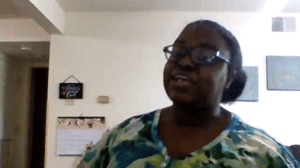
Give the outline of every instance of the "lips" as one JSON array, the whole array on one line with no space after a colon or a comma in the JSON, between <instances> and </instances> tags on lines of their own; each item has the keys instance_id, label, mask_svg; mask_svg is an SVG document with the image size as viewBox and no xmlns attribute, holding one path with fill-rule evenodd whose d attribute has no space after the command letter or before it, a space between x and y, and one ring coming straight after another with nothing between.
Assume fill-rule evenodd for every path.
<instances>
[{"instance_id":1,"label":"lips","mask_svg":"<svg viewBox=\"0 0 300 168\"><path fill-rule=\"evenodd\" d=\"M173 77L174 83L174 85L177 87L188 87L192 85L193 83L192 79L186 76L182 75L176 75Z\"/></svg>"},{"instance_id":2,"label":"lips","mask_svg":"<svg viewBox=\"0 0 300 168\"><path fill-rule=\"evenodd\" d=\"M191 79L185 76L180 75L176 75L174 78L178 80L178 79L183 80L189 80Z\"/></svg>"}]
</instances>

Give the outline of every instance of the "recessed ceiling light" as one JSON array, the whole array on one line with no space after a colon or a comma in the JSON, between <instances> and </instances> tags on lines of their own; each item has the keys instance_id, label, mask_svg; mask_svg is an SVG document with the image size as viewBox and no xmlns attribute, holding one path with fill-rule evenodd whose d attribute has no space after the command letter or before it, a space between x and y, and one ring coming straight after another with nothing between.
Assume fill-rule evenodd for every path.
<instances>
[{"instance_id":1,"label":"recessed ceiling light","mask_svg":"<svg viewBox=\"0 0 300 168\"><path fill-rule=\"evenodd\" d=\"M28 51L32 51L32 49L28 47L21 47L21 50Z\"/></svg>"},{"instance_id":2,"label":"recessed ceiling light","mask_svg":"<svg viewBox=\"0 0 300 168\"><path fill-rule=\"evenodd\" d=\"M33 55L38 58L41 58L42 56L43 55L34 53L32 49L28 47L23 47L25 46L21 47L21 50L25 51L29 51L32 52Z\"/></svg>"}]
</instances>

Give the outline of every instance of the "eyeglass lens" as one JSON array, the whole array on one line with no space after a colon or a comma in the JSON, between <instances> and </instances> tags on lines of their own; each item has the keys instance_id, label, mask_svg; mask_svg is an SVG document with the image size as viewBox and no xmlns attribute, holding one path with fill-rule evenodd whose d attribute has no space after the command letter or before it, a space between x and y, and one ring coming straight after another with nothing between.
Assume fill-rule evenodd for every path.
<instances>
[{"instance_id":1,"label":"eyeglass lens","mask_svg":"<svg viewBox=\"0 0 300 168\"><path fill-rule=\"evenodd\" d=\"M195 62L200 63L207 63L211 62L214 57L215 57L217 53L218 52L213 50L205 48L196 48L192 50L189 53L191 57ZM168 60L174 61L178 61L182 58L186 56L188 54L186 50L182 48L170 46L167 49L166 55Z\"/></svg>"}]
</instances>

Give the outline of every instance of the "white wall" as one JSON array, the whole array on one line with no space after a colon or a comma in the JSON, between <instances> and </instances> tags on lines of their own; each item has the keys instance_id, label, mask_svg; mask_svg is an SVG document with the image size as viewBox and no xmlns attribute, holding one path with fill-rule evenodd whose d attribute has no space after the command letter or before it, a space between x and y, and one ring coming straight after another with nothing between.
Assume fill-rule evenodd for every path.
<instances>
[{"instance_id":1,"label":"white wall","mask_svg":"<svg viewBox=\"0 0 300 168\"><path fill-rule=\"evenodd\" d=\"M52 35L51 39L48 100L46 156L46 167L65 168L74 167L80 159L79 157L60 157L55 154L56 142L56 120L58 116L77 116L81 114L88 116L105 116L109 127L119 123L129 117L167 106L171 104L164 91L162 79L163 68L166 61L162 49L166 45L172 44L184 26L189 22L201 19L211 19L218 22L226 27L234 33L240 42L244 56L244 66L259 66L259 102L248 103L238 102L230 106L226 105L228 109L236 113L249 123L253 125L264 129L284 144L288 145L300 142L300 137L295 127L299 117L297 102L300 92L266 91L266 55L300 55L300 51L297 46L300 33L271 33L271 16L263 13L197 12L100 12L98 13L66 13L66 20L65 35ZM58 85L72 74L84 84L84 99L75 101L75 105L65 105L65 101L58 99ZM108 95L111 99L110 104L96 104L96 98L101 95ZM300 14L293 14L296 18L299 24Z\"/></svg>"},{"instance_id":2,"label":"white wall","mask_svg":"<svg viewBox=\"0 0 300 168\"><path fill-rule=\"evenodd\" d=\"M32 19L29 19L25 18L27 19L0 19L0 42L4 42L29 41L49 41L51 36Z\"/></svg>"}]
</instances>

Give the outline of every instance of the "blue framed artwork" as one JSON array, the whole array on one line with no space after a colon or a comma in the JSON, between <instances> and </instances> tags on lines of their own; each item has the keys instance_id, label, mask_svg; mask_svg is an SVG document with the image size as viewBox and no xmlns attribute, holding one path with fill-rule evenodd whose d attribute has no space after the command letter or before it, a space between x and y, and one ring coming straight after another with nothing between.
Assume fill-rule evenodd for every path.
<instances>
[{"instance_id":1,"label":"blue framed artwork","mask_svg":"<svg viewBox=\"0 0 300 168\"><path fill-rule=\"evenodd\" d=\"M244 66L243 69L246 72L247 76L247 81L243 92L241 96L239 97L238 97L237 101L258 101L259 96L258 79L258 67L256 66Z\"/></svg>"},{"instance_id":2,"label":"blue framed artwork","mask_svg":"<svg viewBox=\"0 0 300 168\"><path fill-rule=\"evenodd\" d=\"M266 63L267 61L267 89L270 90L286 90L299 91L300 89L300 57L296 56L267 56Z\"/></svg>"}]
</instances>

